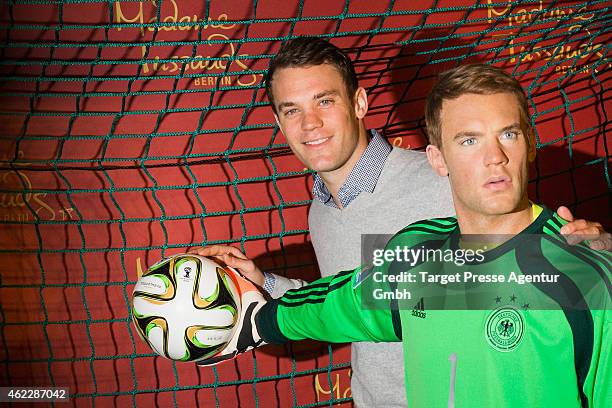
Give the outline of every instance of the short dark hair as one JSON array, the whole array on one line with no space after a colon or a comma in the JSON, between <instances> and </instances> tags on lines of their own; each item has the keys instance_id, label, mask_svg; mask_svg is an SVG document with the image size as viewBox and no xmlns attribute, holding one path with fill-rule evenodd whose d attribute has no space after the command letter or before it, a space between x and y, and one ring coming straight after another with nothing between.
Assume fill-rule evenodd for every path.
<instances>
[{"instance_id":1,"label":"short dark hair","mask_svg":"<svg viewBox=\"0 0 612 408\"><path fill-rule=\"evenodd\" d=\"M343 78L349 99L353 97L358 87L358 84L353 64L349 57L340 49L329 42L320 38L303 36L290 40L283 45L276 56L271 59L269 67L265 77L265 90L274 111L276 111L272 89L272 84L275 72L280 69L295 67L305 67L329 64L335 67Z\"/></svg>"},{"instance_id":2,"label":"short dark hair","mask_svg":"<svg viewBox=\"0 0 612 408\"><path fill-rule=\"evenodd\" d=\"M452 100L469 93L485 95L501 93L511 93L517 98L521 119L521 125L527 136L531 129L531 124L527 98L523 89L518 81L506 72L499 68L483 64L468 64L451 69L440 74L437 82L433 87L427 97L425 109L425 118L429 143L438 147L442 146L441 123L440 117L444 100Z\"/></svg>"}]
</instances>

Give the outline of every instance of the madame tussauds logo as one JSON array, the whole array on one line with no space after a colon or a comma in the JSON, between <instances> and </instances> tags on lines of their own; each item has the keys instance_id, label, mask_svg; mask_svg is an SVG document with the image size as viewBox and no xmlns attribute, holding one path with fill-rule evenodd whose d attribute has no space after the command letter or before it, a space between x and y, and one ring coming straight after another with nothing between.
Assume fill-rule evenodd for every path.
<instances>
[{"instance_id":1,"label":"madame tussauds logo","mask_svg":"<svg viewBox=\"0 0 612 408\"><path fill-rule=\"evenodd\" d=\"M510 54L509 63L517 63L543 61L554 67L555 72L564 73L568 71L585 73L598 72L602 69L609 68L610 64L605 62L605 40L592 27L596 27L597 13L605 11L588 5L576 5L552 2L528 2L524 7L512 0L487 0L487 12L488 22L496 29L491 36L508 42L505 50ZM543 30L547 33L544 37L549 36L557 39L555 45L545 41L540 44ZM507 26L508 31L498 32L497 27Z\"/></svg>"},{"instance_id":2,"label":"madame tussauds logo","mask_svg":"<svg viewBox=\"0 0 612 408\"><path fill-rule=\"evenodd\" d=\"M492 312L487 319L485 326L485 333L488 343L495 349L502 352L506 352L511 351L517 347L522 340L525 328L524 319L518 310L511 307L502 307Z\"/></svg>"}]
</instances>

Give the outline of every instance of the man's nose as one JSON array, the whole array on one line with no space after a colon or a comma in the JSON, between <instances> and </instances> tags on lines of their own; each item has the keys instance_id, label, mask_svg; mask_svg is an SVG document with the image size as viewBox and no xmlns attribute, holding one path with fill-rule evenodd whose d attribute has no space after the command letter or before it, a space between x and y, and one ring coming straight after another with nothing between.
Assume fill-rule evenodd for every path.
<instances>
[{"instance_id":1,"label":"man's nose","mask_svg":"<svg viewBox=\"0 0 612 408\"><path fill-rule=\"evenodd\" d=\"M303 113L301 125L303 131L311 131L320 127L324 124L323 123L320 117L317 112L313 111L307 111Z\"/></svg>"}]
</instances>

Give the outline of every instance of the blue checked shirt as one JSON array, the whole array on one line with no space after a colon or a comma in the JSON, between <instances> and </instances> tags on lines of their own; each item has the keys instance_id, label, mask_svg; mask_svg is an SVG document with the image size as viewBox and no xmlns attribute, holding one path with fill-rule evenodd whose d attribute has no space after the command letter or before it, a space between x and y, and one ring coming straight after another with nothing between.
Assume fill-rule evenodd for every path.
<instances>
[{"instance_id":1,"label":"blue checked shirt","mask_svg":"<svg viewBox=\"0 0 612 408\"><path fill-rule=\"evenodd\" d=\"M370 130L372 137L366 149L344 183L339 190L338 194L338 198L343 207L347 207L360 193L366 191L372 193L376 186L377 182L386 160L392 149L391 145L375 130ZM331 194L319 176L315 174L312 193L314 198L326 205L331 207L338 208L333 199Z\"/></svg>"}]
</instances>

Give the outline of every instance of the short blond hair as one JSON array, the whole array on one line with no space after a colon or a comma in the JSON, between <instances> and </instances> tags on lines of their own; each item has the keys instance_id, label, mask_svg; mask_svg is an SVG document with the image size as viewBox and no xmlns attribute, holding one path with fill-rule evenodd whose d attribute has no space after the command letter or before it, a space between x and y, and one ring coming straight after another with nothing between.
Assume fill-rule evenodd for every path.
<instances>
[{"instance_id":1,"label":"short blond hair","mask_svg":"<svg viewBox=\"0 0 612 408\"><path fill-rule=\"evenodd\" d=\"M468 64L451 69L440 74L437 82L427 96L425 110L425 118L429 143L438 147L442 148L441 121L442 101L455 99L465 94L479 94L484 95L502 93L510 93L516 96L519 105L521 120L521 126L527 136L531 130L531 121L529 113L527 98L523 89L517 80L499 68L483 64Z\"/></svg>"}]
</instances>

